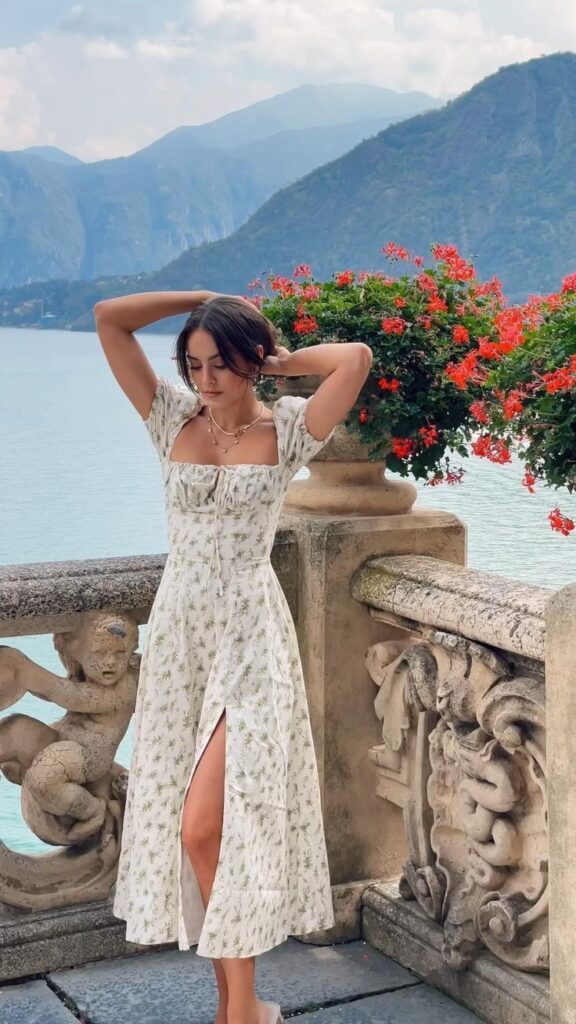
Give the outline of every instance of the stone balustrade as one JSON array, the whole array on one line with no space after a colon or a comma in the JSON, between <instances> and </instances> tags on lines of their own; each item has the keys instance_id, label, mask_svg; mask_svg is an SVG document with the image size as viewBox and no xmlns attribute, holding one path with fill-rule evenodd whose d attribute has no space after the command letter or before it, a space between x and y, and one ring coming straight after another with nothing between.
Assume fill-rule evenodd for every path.
<instances>
[{"instance_id":1,"label":"stone balustrade","mask_svg":"<svg viewBox=\"0 0 576 1024\"><path fill-rule=\"evenodd\" d=\"M365 935L382 949L449 991L494 1024L540 1024L551 1017L555 1024L572 1024L576 1019L574 867L576 860L576 817L569 787L575 764L572 719L576 696L569 680L576 639L576 598L572 587L556 592L424 556L394 556L369 558L352 576L351 593L382 626L383 638L364 648L365 667L375 687L374 712L381 725L381 738L368 750L378 795L402 810L407 854L398 886L385 881L368 886L363 896ZM552 965L551 1006L547 976ZM546 766L547 739L552 770Z\"/></svg>"}]
</instances>

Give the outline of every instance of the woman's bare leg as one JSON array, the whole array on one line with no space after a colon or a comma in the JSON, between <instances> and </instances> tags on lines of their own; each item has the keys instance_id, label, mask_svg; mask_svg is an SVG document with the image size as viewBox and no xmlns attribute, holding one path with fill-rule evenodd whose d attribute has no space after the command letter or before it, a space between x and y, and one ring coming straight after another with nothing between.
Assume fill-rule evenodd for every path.
<instances>
[{"instance_id":1,"label":"woman's bare leg","mask_svg":"<svg viewBox=\"0 0 576 1024\"><path fill-rule=\"evenodd\" d=\"M224 801L226 715L223 713L204 749L189 786L182 817L182 840L197 877L203 903L207 907L213 883L220 850ZM247 957L212 959L218 987L219 1003L215 1024L267 1024L268 1018L266 1006L255 996L255 956Z\"/></svg>"}]
</instances>

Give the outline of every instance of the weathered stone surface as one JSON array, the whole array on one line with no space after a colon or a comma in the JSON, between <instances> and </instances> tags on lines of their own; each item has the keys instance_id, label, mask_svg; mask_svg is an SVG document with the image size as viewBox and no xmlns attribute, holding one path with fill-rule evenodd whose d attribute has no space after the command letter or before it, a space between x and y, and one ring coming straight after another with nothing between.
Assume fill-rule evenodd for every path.
<instances>
[{"instance_id":1,"label":"weathered stone surface","mask_svg":"<svg viewBox=\"0 0 576 1024\"><path fill-rule=\"evenodd\" d=\"M53 972L50 979L73 1001L92 1024L180 1024L209 1024L216 1009L214 974L210 962L194 953L175 950L78 968L72 971ZM257 990L259 997L279 1002L284 1014L300 1013L305 1009L358 996L420 984L416 977L362 940L329 947L315 947L290 939L258 957ZM405 1024L413 1024L407 1017Z\"/></svg>"},{"instance_id":2,"label":"weathered stone surface","mask_svg":"<svg viewBox=\"0 0 576 1024\"><path fill-rule=\"evenodd\" d=\"M137 623L145 623L166 561L166 555L144 555L121 558L88 559L80 561L48 562L0 566L0 637L40 634L74 628L77 613L114 608L132 612ZM297 618L298 609L295 600L297 585L297 555L295 539L290 529L278 530L272 553L272 563L284 590L293 616Z\"/></svg>"},{"instance_id":3,"label":"weathered stone surface","mask_svg":"<svg viewBox=\"0 0 576 1024\"><path fill-rule=\"evenodd\" d=\"M407 515L368 517L283 516L282 522L291 521L298 546L299 605L304 611L296 625L305 678L322 794L325 828L332 884L337 886L352 880L397 877L405 855L401 814L397 808L380 800L374 790L372 768L366 751L379 740L380 727L373 709L373 684L362 663L362 654L371 643L397 632L373 620L350 592L350 579L356 568L375 552L411 552L442 557L458 564L465 556L465 529L456 516L417 509Z\"/></svg>"},{"instance_id":4,"label":"weathered stone surface","mask_svg":"<svg viewBox=\"0 0 576 1024\"><path fill-rule=\"evenodd\" d=\"M299 1015L298 1022L304 1024L481 1024L480 1018L438 991L422 986L419 986L391 993L358 999L342 1005L324 1007L314 1012Z\"/></svg>"},{"instance_id":5,"label":"weathered stone surface","mask_svg":"<svg viewBox=\"0 0 576 1024\"><path fill-rule=\"evenodd\" d=\"M79 1019L58 998L48 987L44 981L36 980L12 986L7 986L0 990L0 1020L5 1024L73 1024Z\"/></svg>"},{"instance_id":6,"label":"weathered stone surface","mask_svg":"<svg viewBox=\"0 0 576 1024\"><path fill-rule=\"evenodd\" d=\"M550 1019L548 978L519 971L503 964L487 952L475 960L465 972L454 972L447 967L442 955L444 935L440 926L432 921L415 901L408 902L400 897L397 884L378 883L365 889L363 900L363 934L372 946L391 956L427 982L446 992L490 1024L548 1024Z\"/></svg>"},{"instance_id":7,"label":"weathered stone surface","mask_svg":"<svg viewBox=\"0 0 576 1024\"><path fill-rule=\"evenodd\" d=\"M0 719L0 772L10 782L21 787L22 816L31 830L44 842L62 849L50 854L17 854L0 842L0 901L15 907L46 909L106 897L116 878L121 839L127 772L113 757L127 730L136 702L140 656L135 654L139 628L130 615L104 611L79 614L74 630L56 634L53 642L68 675L62 677L50 672L13 647L0 644L0 711L16 703L28 692L66 710L52 722L41 722L28 715L13 713Z\"/></svg>"},{"instance_id":8,"label":"weathered stone surface","mask_svg":"<svg viewBox=\"0 0 576 1024\"><path fill-rule=\"evenodd\" d=\"M323 461L318 457L309 463L309 478L292 480L284 500L284 511L329 515L357 515L374 516L396 515L409 512L417 497L417 489L411 482L387 477L385 459L379 460Z\"/></svg>"},{"instance_id":9,"label":"weathered stone surface","mask_svg":"<svg viewBox=\"0 0 576 1024\"><path fill-rule=\"evenodd\" d=\"M550 851L550 915L552 1018L554 1024L575 1024L576 1018L576 694L575 676L576 656L576 586L571 585L556 592L547 607L546 620L546 662Z\"/></svg>"},{"instance_id":10,"label":"weathered stone surface","mask_svg":"<svg viewBox=\"0 0 576 1024\"><path fill-rule=\"evenodd\" d=\"M545 692L542 680L516 675L503 656L474 642L432 629L427 640L412 638L373 644L366 653L367 670L380 689L373 705L382 725L382 743L369 750L377 771L377 792L385 799L403 808L408 859L404 866L403 895L415 897L429 916L443 925L444 937L443 956L452 969L462 970L486 947L507 963L527 971L547 972L549 964L548 933L548 854L545 743Z\"/></svg>"},{"instance_id":11,"label":"weathered stone surface","mask_svg":"<svg viewBox=\"0 0 576 1024\"><path fill-rule=\"evenodd\" d=\"M351 583L351 593L358 600L407 622L429 625L498 648L542 661L544 657L544 612L552 592L545 588L524 584L496 575L449 564L437 558L410 555L369 558L354 574Z\"/></svg>"},{"instance_id":12,"label":"weathered stone surface","mask_svg":"<svg viewBox=\"0 0 576 1024\"><path fill-rule=\"evenodd\" d=\"M125 941L125 924L112 915L111 898L45 911L31 911L0 904L0 982L22 978L56 969L126 956L149 955L150 947L144 947ZM172 944L154 947L155 952L165 948L174 948Z\"/></svg>"},{"instance_id":13,"label":"weathered stone surface","mask_svg":"<svg viewBox=\"0 0 576 1024\"><path fill-rule=\"evenodd\" d=\"M327 931L312 931L303 936L299 936L298 941L304 943L328 945L334 942L348 942L360 938L362 929L361 917L362 913L362 898L365 886L380 879L374 878L332 886L332 896L334 913L336 922L335 926Z\"/></svg>"}]
</instances>

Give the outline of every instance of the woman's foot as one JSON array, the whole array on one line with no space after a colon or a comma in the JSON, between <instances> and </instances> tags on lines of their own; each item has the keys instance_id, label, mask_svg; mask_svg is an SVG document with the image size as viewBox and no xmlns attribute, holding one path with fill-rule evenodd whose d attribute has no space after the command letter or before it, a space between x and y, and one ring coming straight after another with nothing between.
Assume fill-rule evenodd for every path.
<instances>
[{"instance_id":1,"label":"woman's foot","mask_svg":"<svg viewBox=\"0 0 576 1024\"><path fill-rule=\"evenodd\" d=\"M223 1024L277 1024L276 1019L271 1020L270 1008L270 1004L256 998L255 1014L249 1018L244 1014L237 1018L232 1012ZM216 1024L220 1024L220 1019L216 1018Z\"/></svg>"},{"instance_id":2,"label":"woman's foot","mask_svg":"<svg viewBox=\"0 0 576 1024\"><path fill-rule=\"evenodd\" d=\"M258 1010L260 1015L258 1018L258 1024L277 1024L278 1016L280 1012L278 1008L278 1015L274 1014L272 1020L271 1011L271 1001L266 1002L258 999Z\"/></svg>"}]
</instances>

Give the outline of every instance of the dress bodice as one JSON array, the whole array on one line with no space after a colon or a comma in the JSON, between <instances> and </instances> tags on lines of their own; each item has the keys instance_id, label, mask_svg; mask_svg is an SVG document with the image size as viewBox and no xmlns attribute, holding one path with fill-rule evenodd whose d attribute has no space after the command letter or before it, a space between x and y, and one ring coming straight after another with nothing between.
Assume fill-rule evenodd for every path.
<instances>
[{"instance_id":1,"label":"dress bodice","mask_svg":"<svg viewBox=\"0 0 576 1024\"><path fill-rule=\"evenodd\" d=\"M232 568L269 560L284 494L293 475L324 447L333 434L335 427L322 441L313 436L307 428L304 415L309 398L284 394L273 403L272 412L277 436L278 464L241 464L221 466L173 461L169 458L175 438L185 424L202 409L203 400L185 385L160 376L148 419L144 423L160 458L164 483L170 556L174 564L181 560L188 568L194 562L206 563L218 576L221 590Z\"/></svg>"}]
</instances>

